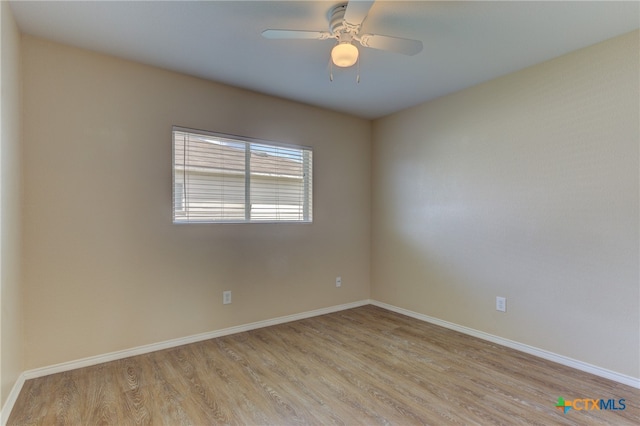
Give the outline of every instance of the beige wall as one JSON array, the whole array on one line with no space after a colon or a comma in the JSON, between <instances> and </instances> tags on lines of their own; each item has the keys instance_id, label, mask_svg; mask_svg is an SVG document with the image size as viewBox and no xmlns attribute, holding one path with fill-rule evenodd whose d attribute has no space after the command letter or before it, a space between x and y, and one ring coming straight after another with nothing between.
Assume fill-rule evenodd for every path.
<instances>
[{"instance_id":1,"label":"beige wall","mask_svg":"<svg viewBox=\"0 0 640 426\"><path fill-rule=\"evenodd\" d=\"M635 377L640 377L639 210L639 32L632 33L375 121L373 131L372 298L407 309L537 347ZM507 296L507 314L495 312L495 296Z\"/></svg>"},{"instance_id":2,"label":"beige wall","mask_svg":"<svg viewBox=\"0 0 640 426\"><path fill-rule=\"evenodd\" d=\"M24 251L26 370L38 367L271 318L369 298L370 246L370 121L363 120L45 41L23 36L24 97ZM232 224L173 225L171 207L171 126L176 125L314 147L314 224ZM222 290L233 290L233 304L222 306ZM343 287L335 288L335 276L343 277Z\"/></svg>"},{"instance_id":3,"label":"beige wall","mask_svg":"<svg viewBox=\"0 0 640 426\"><path fill-rule=\"evenodd\" d=\"M21 163L20 159L21 107L20 36L8 2L2 1L0 5L0 90L1 94L0 107L0 329L0 407L4 404L12 387L23 368L23 338L22 321L23 317L20 272L20 249L21 245L20 226L21 201L20 196L20 183Z\"/></svg>"}]
</instances>

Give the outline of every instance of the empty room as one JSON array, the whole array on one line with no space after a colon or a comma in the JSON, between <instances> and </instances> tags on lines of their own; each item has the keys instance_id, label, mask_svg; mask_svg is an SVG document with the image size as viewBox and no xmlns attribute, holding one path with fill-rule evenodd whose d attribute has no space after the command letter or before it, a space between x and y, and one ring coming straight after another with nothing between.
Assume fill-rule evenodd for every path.
<instances>
[{"instance_id":1,"label":"empty room","mask_svg":"<svg viewBox=\"0 0 640 426\"><path fill-rule=\"evenodd\" d=\"M120 425L301 424L326 425L640 424L640 2L327 1L4 1L0 1L0 425Z\"/></svg>"}]
</instances>

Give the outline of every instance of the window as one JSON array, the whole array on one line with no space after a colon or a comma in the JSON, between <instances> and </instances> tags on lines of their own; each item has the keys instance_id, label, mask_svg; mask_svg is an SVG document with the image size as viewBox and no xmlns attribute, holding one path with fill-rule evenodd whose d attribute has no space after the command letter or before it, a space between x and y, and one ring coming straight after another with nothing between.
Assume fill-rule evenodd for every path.
<instances>
[{"instance_id":1,"label":"window","mask_svg":"<svg viewBox=\"0 0 640 426\"><path fill-rule=\"evenodd\" d=\"M173 223L250 222L312 222L312 150L306 147L287 145L201 131L173 127Z\"/></svg>"}]
</instances>

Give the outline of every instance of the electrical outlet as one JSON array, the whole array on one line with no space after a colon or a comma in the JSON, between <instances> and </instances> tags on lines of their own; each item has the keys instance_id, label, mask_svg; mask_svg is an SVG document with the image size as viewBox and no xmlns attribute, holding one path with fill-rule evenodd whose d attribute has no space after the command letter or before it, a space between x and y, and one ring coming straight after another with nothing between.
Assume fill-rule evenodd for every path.
<instances>
[{"instance_id":1,"label":"electrical outlet","mask_svg":"<svg viewBox=\"0 0 640 426\"><path fill-rule=\"evenodd\" d=\"M231 304L232 298L232 292L230 291L223 291L223 304Z\"/></svg>"},{"instance_id":2,"label":"electrical outlet","mask_svg":"<svg viewBox=\"0 0 640 426\"><path fill-rule=\"evenodd\" d=\"M342 280L340 276L339 276L337 277L336 278L336 287L341 287L342 283Z\"/></svg>"},{"instance_id":3,"label":"electrical outlet","mask_svg":"<svg viewBox=\"0 0 640 426\"><path fill-rule=\"evenodd\" d=\"M496 310L502 312L506 312L506 298L504 297L498 297L500 296L496 297Z\"/></svg>"}]
</instances>

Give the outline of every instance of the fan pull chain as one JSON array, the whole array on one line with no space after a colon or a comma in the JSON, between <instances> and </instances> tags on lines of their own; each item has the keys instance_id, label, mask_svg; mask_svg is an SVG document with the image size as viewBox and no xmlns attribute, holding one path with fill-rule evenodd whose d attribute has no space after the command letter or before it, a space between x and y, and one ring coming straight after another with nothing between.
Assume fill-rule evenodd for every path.
<instances>
[{"instance_id":1,"label":"fan pull chain","mask_svg":"<svg viewBox=\"0 0 640 426\"><path fill-rule=\"evenodd\" d=\"M330 81L333 82L333 62L330 57L329 61L330 65Z\"/></svg>"},{"instance_id":2,"label":"fan pull chain","mask_svg":"<svg viewBox=\"0 0 640 426\"><path fill-rule=\"evenodd\" d=\"M359 85L360 81L360 58L358 58L356 64L356 70L357 68L356 75L356 81ZM333 73L333 62L330 58L329 62L330 68L329 77L331 82L333 82L334 78Z\"/></svg>"}]
</instances>

